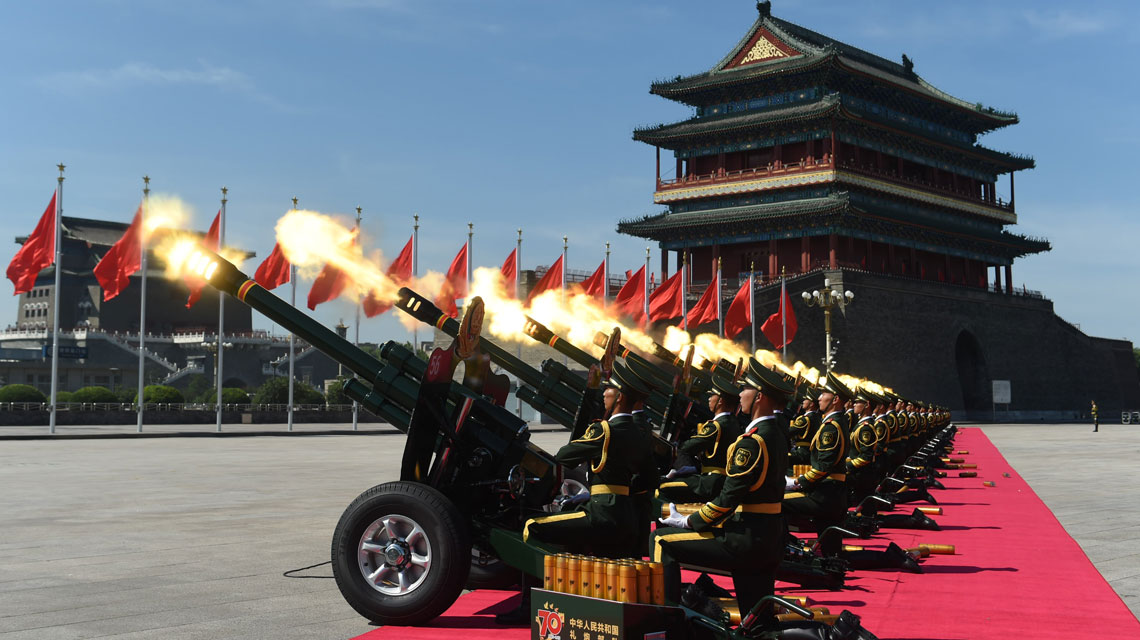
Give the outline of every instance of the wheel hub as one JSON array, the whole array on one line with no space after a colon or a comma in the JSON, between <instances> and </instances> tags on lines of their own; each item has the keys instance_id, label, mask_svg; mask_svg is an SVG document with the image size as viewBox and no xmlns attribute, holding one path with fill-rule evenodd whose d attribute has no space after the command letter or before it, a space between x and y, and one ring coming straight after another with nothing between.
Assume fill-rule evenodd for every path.
<instances>
[{"instance_id":1,"label":"wheel hub","mask_svg":"<svg viewBox=\"0 0 1140 640\"><path fill-rule=\"evenodd\" d=\"M376 519L363 531L358 546L358 565L363 579L372 588L387 596L398 596L405 595L419 588L426 578L431 568L432 558L432 545L423 527L410 517L400 514L389 514Z\"/></svg>"}]
</instances>

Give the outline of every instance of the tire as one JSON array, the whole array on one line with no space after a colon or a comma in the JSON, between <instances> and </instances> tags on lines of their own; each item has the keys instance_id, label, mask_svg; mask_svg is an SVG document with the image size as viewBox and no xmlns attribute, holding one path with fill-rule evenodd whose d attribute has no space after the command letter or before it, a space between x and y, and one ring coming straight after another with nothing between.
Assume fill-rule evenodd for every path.
<instances>
[{"instance_id":1,"label":"tire","mask_svg":"<svg viewBox=\"0 0 1140 640\"><path fill-rule=\"evenodd\" d=\"M472 554L470 571L466 581L466 588L471 590L482 589L504 590L518 585L521 577L521 572L505 563L500 559L483 551L476 546L472 550Z\"/></svg>"},{"instance_id":2,"label":"tire","mask_svg":"<svg viewBox=\"0 0 1140 640\"><path fill-rule=\"evenodd\" d=\"M409 482L392 482L373 487L360 495L344 511L334 531L331 553L333 574L343 597L361 615L379 625L416 625L435 619L454 603L466 582L471 564L471 546L467 524L453 503L437 490L426 485Z\"/></svg>"}]
</instances>

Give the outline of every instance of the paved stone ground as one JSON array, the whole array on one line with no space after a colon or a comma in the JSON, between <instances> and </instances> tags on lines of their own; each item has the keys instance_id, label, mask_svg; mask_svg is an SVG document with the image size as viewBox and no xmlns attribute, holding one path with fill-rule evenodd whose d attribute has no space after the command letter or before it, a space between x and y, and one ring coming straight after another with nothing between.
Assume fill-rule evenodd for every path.
<instances>
[{"instance_id":1,"label":"paved stone ground","mask_svg":"<svg viewBox=\"0 0 1140 640\"><path fill-rule=\"evenodd\" d=\"M1092 424L1065 424L1061 425L1005 425L985 426L984 432L1051 510L1134 614L1140 617L1140 484L1136 477L1137 462L1140 458L1140 425L1101 424L1098 433L1092 433ZM1032 533L1026 535L1026 543L1032 544Z\"/></svg>"},{"instance_id":2,"label":"paved stone ground","mask_svg":"<svg viewBox=\"0 0 1140 640\"><path fill-rule=\"evenodd\" d=\"M327 561L332 529L344 506L368 486L394 478L403 441L400 435L374 433L295 437L67 439L0 442L0 640L95 638L141 639L272 638L351 638L372 628L343 602L326 565L298 573L308 579L283 577L283 572ZM1140 427L1107 426L1097 435L1078 425L987 426L986 432L1077 538L1136 613L1140 608L1140 557L1134 546L1140 535L1140 492L1129 479L1140 443ZM552 449L565 441L565 432L535 434L537 444ZM1100 480L1117 474L1126 481L1114 485Z\"/></svg>"}]
</instances>

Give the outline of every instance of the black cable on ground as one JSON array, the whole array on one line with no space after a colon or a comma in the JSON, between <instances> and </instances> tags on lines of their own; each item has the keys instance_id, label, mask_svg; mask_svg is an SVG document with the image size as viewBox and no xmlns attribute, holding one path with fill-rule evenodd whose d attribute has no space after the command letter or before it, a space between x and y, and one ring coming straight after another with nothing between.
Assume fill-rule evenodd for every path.
<instances>
[{"instance_id":1,"label":"black cable on ground","mask_svg":"<svg viewBox=\"0 0 1140 640\"><path fill-rule=\"evenodd\" d=\"M331 560L312 565L287 571L282 574L284 577L298 579L331 579L335 576L306 576L290 575L292 574L322 566L327 564L331 564Z\"/></svg>"}]
</instances>

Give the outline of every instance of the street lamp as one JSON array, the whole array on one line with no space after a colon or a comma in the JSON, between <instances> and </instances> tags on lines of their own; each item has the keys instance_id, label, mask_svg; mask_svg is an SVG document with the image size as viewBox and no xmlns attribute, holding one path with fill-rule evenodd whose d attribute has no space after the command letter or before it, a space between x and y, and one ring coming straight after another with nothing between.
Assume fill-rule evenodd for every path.
<instances>
[{"instance_id":1,"label":"street lamp","mask_svg":"<svg viewBox=\"0 0 1140 640\"><path fill-rule=\"evenodd\" d=\"M831 336L831 309L837 306L842 310L853 300L854 294L849 290L841 292L838 288L832 288L830 280L825 278L823 284L823 288L812 292L806 291L802 292L802 298L805 304L810 307L820 307L824 309L825 320L826 355L823 361L826 373L830 373L834 362L834 355L832 351Z\"/></svg>"}]
</instances>

